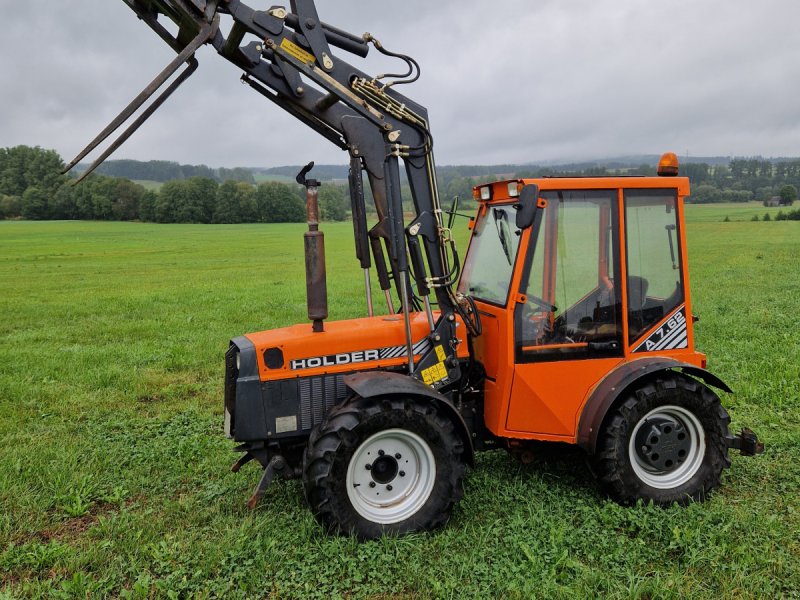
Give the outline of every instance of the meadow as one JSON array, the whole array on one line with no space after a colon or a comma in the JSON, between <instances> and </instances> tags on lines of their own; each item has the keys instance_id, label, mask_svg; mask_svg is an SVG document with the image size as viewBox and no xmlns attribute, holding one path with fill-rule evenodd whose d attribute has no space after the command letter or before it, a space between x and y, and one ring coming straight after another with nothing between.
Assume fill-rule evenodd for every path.
<instances>
[{"instance_id":1,"label":"meadow","mask_svg":"<svg viewBox=\"0 0 800 600\"><path fill-rule=\"evenodd\" d=\"M735 427L751 426L768 445L764 454L754 459L735 456L721 487L706 503L663 509L645 505L623 508L602 495L578 452L549 453L525 466L502 451L481 454L465 482L465 495L448 526L439 532L363 543L324 534L307 510L299 481L277 482L254 512L244 505L260 474L254 465L229 473L235 455L222 433L223 355L230 337L305 320L302 225L170 225L82 222L0 222L0 597L243 598L739 598L800 597L800 222L750 222L751 215L778 211L753 205L690 206L687 210L691 273L698 348L709 354L709 367L736 391L723 399ZM365 313L361 274L354 257L351 224L325 224L331 319L351 318Z\"/></svg>"}]
</instances>

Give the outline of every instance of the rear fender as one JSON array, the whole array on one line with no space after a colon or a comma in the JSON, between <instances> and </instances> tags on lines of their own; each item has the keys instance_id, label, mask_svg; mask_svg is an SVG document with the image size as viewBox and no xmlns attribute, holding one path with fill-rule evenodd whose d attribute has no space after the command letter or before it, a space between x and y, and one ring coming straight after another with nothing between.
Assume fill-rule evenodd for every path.
<instances>
[{"instance_id":1,"label":"rear fender","mask_svg":"<svg viewBox=\"0 0 800 600\"><path fill-rule=\"evenodd\" d=\"M346 376L343 380L346 386L359 396L366 399L378 397L393 396L412 396L429 398L450 417L464 444L466 451L466 461L469 466L474 466L474 450L471 434L467 425L459 411L447 397L415 379L404 374L385 371L369 371Z\"/></svg>"},{"instance_id":2,"label":"rear fender","mask_svg":"<svg viewBox=\"0 0 800 600\"><path fill-rule=\"evenodd\" d=\"M584 406L578 426L577 444L590 454L594 454L599 433L606 415L623 393L634 383L655 373L676 370L700 380L711 386L732 394L731 388L715 375L694 365L663 357L651 357L624 363L611 372L595 387Z\"/></svg>"}]
</instances>

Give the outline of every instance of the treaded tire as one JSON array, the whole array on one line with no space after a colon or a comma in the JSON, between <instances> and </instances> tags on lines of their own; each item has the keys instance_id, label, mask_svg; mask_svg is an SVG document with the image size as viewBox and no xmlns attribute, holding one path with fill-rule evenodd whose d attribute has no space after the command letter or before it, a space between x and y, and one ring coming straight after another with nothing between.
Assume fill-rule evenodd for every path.
<instances>
[{"instance_id":1,"label":"treaded tire","mask_svg":"<svg viewBox=\"0 0 800 600\"><path fill-rule=\"evenodd\" d=\"M365 399L356 397L350 401L333 408L322 422L312 431L303 460L303 475L305 495L309 505L318 522L329 532L354 535L363 540L374 539L386 534L397 535L438 528L447 522L455 504L463 495L463 479L465 472L465 447L452 421L438 410L434 402L427 399L392 397ZM420 506L411 508L414 512L399 522L381 523L364 517L355 506L348 493L348 468L353 457L365 455L363 445L373 436L390 430L410 432L408 439L423 439L435 466L435 476L431 471L432 485L429 495L420 498Z\"/></svg>"},{"instance_id":2,"label":"treaded tire","mask_svg":"<svg viewBox=\"0 0 800 600\"><path fill-rule=\"evenodd\" d=\"M602 485L615 500L628 505L640 499L664 506L674 503L686 504L692 501L703 501L712 490L719 486L722 470L731 465L725 440L728 435L729 415L721 405L718 396L707 387L696 380L678 375L670 375L653 379L632 390L625 398L607 417L598 440L597 452L594 459L594 468ZM686 481L677 481L674 487L654 487L647 482L647 472L642 477L643 469L636 466L637 460L629 451L636 445L630 440L642 418L655 411L658 416L660 407L678 414L689 412L687 420L702 425L702 451L697 452L698 465ZM661 476L657 470L655 479Z\"/></svg>"}]
</instances>

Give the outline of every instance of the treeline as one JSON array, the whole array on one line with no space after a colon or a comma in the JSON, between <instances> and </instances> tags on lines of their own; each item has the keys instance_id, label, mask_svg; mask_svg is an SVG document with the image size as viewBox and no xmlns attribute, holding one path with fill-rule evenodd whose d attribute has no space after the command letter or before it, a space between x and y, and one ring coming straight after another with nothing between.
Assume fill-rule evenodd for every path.
<instances>
[{"instance_id":1,"label":"treeline","mask_svg":"<svg viewBox=\"0 0 800 600\"><path fill-rule=\"evenodd\" d=\"M144 221L164 223L276 223L305 221L305 189L271 181L258 185L230 180L220 183L210 177L194 177L166 182L157 193L125 178L92 175L79 185L73 185L70 178L60 174L64 165L59 155L51 150L19 146L0 150L0 218L22 218L34 220L61 219ZM349 198L342 186L324 185L320 188L319 199L322 219L335 221L348 219Z\"/></svg>"},{"instance_id":2,"label":"treeline","mask_svg":"<svg viewBox=\"0 0 800 600\"><path fill-rule=\"evenodd\" d=\"M175 180L186 180L199 177L212 179L220 183L230 180L235 181L256 184L253 173L250 169L240 167L231 169L225 168L212 168L205 165L186 165L175 162L154 160L145 162L144 161L126 160L107 160L97 168L96 172L107 176L149 181L164 182Z\"/></svg>"},{"instance_id":3,"label":"treeline","mask_svg":"<svg viewBox=\"0 0 800 600\"><path fill-rule=\"evenodd\" d=\"M0 149L0 218L124 220L137 220L170 223L300 222L304 220L305 191L299 185L271 182L255 185L252 172L247 169L211 169L204 166L194 167L163 161L111 161L116 173L128 173L126 178L95 174L78 186L66 185L70 178L60 174L64 162L55 151L23 146ZM685 162L680 171L692 181L691 201L697 203L769 201L776 197L781 205L790 205L797 198L800 185L800 159L765 160L760 158L736 159L726 163ZM585 163L555 167L520 166L516 165L443 167L436 172L442 203L447 207L454 196L459 196L466 211L472 207L473 186L500 179L568 176L655 175L656 167L652 164L622 167L615 164L595 165ZM346 187L327 182L320 188L320 201L323 217L328 220L344 220L348 217L349 199ZM157 193L132 182L133 178L155 180L168 179ZM346 167L321 166L314 176L346 175ZM412 210L409 187L404 183L402 190L405 210ZM373 211L370 188L366 185L367 210ZM288 174L296 172L295 166L269 170Z\"/></svg>"},{"instance_id":4,"label":"treeline","mask_svg":"<svg viewBox=\"0 0 800 600\"><path fill-rule=\"evenodd\" d=\"M745 202L753 200L766 201L776 197L780 198L783 205L790 205L797 197L797 189L800 185L800 159L777 160L773 161L761 158L735 158L727 165L710 165L703 163L688 164L681 168L682 173L690 177L692 184L691 200L697 203Z\"/></svg>"}]
</instances>

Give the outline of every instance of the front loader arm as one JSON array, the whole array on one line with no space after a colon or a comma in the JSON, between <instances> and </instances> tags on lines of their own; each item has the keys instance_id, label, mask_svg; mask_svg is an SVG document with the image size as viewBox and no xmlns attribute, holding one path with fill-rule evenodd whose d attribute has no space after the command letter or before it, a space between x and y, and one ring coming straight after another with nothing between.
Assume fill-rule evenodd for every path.
<instances>
[{"instance_id":1,"label":"front loader arm","mask_svg":"<svg viewBox=\"0 0 800 600\"><path fill-rule=\"evenodd\" d=\"M448 230L444 227L436 180L432 138L426 108L397 92L394 87L417 80L420 68L412 58L390 52L369 34L359 37L320 21L313 0L291 0L290 9L276 6L258 11L238 0L122 0L179 55L168 66L67 168L72 168L133 115L186 62L188 67L82 176L88 175L142 124L196 68L194 52L206 42L244 72L242 81L351 155L351 194L357 257L368 274L371 248L380 283L391 305L390 285L393 281L406 321L409 373L433 361L427 356L414 365L409 315L421 298L429 318L431 337L441 340L447 360L433 359L446 364L450 373L439 386L459 379L455 350L457 343L455 314L459 314L472 334L478 333L477 315L466 300L453 291L459 265ZM406 62L408 73L370 77L333 52L332 47L365 58L372 45L379 52ZM404 221L399 163L404 162L413 200L416 218L407 226ZM378 223L367 230L361 171L365 171L377 207ZM435 323L429 300L431 290L442 313ZM167 18L179 29L175 36L161 23ZM385 247L389 259L387 267L382 251ZM410 259L416 291L413 295Z\"/></svg>"}]
</instances>

